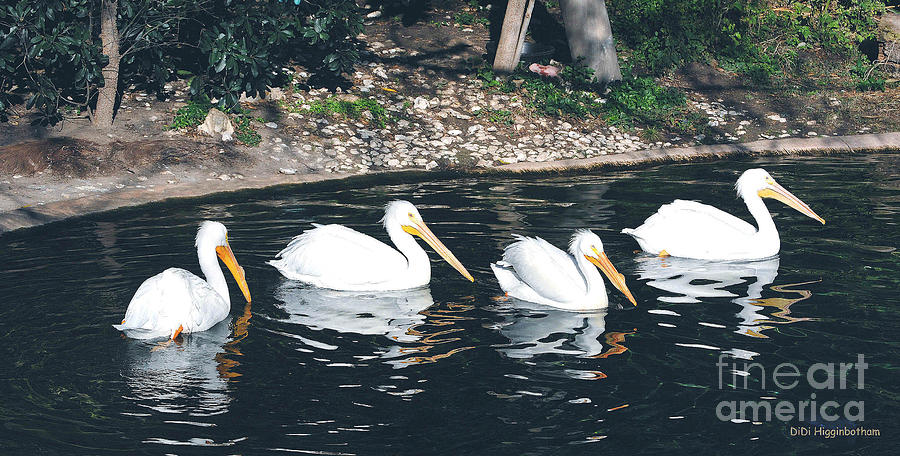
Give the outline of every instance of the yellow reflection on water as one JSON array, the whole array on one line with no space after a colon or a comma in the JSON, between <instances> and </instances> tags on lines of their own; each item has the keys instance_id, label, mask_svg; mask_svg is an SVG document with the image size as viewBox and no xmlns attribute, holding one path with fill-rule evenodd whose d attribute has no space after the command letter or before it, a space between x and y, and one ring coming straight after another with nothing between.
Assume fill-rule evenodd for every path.
<instances>
[{"instance_id":1,"label":"yellow reflection on water","mask_svg":"<svg viewBox=\"0 0 900 456\"><path fill-rule=\"evenodd\" d=\"M469 349L475 348L474 346L450 347L446 345L463 339L450 335L465 330L459 327L450 327L463 320L472 320L464 314L475 308L474 304L464 303L447 303L446 305L436 308L429 308L418 313L426 317L425 322L409 327L405 334L413 337L416 341L412 347L403 347L398 349L398 354L421 353L428 353L430 355L412 356L389 362L396 367L405 367L410 365L432 363ZM467 296L462 299L471 303L475 301L475 296Z\"/></svg>"},{"instance_id":2,"label":"yellow reflection on water","mask_svg":"<svg viewBox=\"0 0 900 456\"><path fill-rule=\"evenodd\" d=\"M771 325L782 325L805 321L813 321L817 319L806 317L792 317L790 307L795 304L810 298L812 294L811 290L801 289L792 289L788 287L797 287L811 284L821 282L820 280L780 285L770 287L773 291L796 294L798 296L793 298L781 297L759 298L750 301L755 305L766 308L773 308L778 310L771 313L768 318L753 320L757 325L744 328L743 334L753 337L762 338L769 338L762 332L775 328Z\"/></svg>"},{"instance_id":3,"label":"yellow reflection on water","mask_svg":"<svg viewBox=\"0 0 900 456\"><path fill-rule=\"evenodd\" d=\"M236 356L243 356L239 346L240 342L247 337L248 333L249 322L252 316L251 311L251 304L248 302L245 307L242 315L235 320L232 329L232 339L223 346L225 351L217 353L215 357L217 364L216 368L219 373L220 377L230 379L243 375L232 370L240 365L239 361L229 358L229 355Z\"/></svg>"},{"instance_id":4,"label":"yellow reflection on water","mask_svg":"<svg viewBox=\"0 0 900 456\"><path fill-rule=\"evenodd\" d=\"M636 333L637 329L636 328L630 332L610 332L605 335L606 344L610 346L610 348L604 352L600 354L592 356L594 358L604 359L613 355L619 355L627 351L629 349L623 345L626 335L632 335Z\"/></svg>"}]
</instances>

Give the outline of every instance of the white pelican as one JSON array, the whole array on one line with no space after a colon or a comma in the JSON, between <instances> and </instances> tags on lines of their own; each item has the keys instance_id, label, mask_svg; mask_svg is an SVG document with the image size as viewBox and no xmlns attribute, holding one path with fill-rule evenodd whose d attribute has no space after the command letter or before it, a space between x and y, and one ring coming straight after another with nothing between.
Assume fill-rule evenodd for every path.
<instances>
[{"instance_id":1,"label":"white pelican","mask_svg":"<svg viewBox=\"0 0 900 456\"><path fill-rule=\"evenodd\" d=\"M777 255L780 249L780 239L773 220L761 198L773 198L824 224L824 220L802 201L780 185L764 169L751 169L744 172L735 185L736 192L744 201L758 225L758 229L745 221L711 206L693 201L678 200L663 206L636 229L625 229L621 231L635 238L643 250L653 254L709 260L750 260L767 258Z\"/></svg>"},{"instance_id":2,"label":"white pelican","mask_svg":"<svg viewBox=\"0 0 900 456\"><path fill-rule=\"evenodd\" d=\"M228 287L221 269L217 263L216 254L224 262L231 272L248 303L252 300L245 279L244 269L239 266L227 240L227 229L220 222L204 221L198 231L195 244L201 269L205 276L205 281L188 271L178 268L170 268L144 281L136 292L128 306L122 324L113 326L117 329L125 332L128 337L146 339L166 336L172 341L182 332L187 333L205 331L227 317L230 311L230 300Z\"/></svg>"},{"instance_id":3,"label":"white pelican","mask_svg":"<svg viewBox=\"0 0 900 456\"><path fill-rule=\"evenodd\" d=\"M397 250L371 237L341 225L318 225L291 240L287 247L277 254L277 258L268 262L289 279L297 280L323 288L350 291L385 291L409 289L424 286L430 282L431 272L430 261L425 251L415 242L413 235L418 236L426 242L452 266L471 282L475 280L457 259L436 237L424 223L417 209L408 201L392 201L386 205L383 225Z\"/></svg>"},{"instance_id":4,"label":"white pelican","mask_svg":"<svg viewBox=\"0 0 900 456\"><path fill-rule=\"evenodd\" d=\"M613 266L604 252L602 243L597 235L589 230L577 230L570 241L569 252L571 256L542 239L516 236L517 240L505 248L502 260L490 265L502 289L510 296L522 300L570 310L594 310L608 307L608 298L602 277L591 264L601 269L616 288L624 294L633 305L637 303L625 283L624 278Z\"/></svg>"}]
</instances>

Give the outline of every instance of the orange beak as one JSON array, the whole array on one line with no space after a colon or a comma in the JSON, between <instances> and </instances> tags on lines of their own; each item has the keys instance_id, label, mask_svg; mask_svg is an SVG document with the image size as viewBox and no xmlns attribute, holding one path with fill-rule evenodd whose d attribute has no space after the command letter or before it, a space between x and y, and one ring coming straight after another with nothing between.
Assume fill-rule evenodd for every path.
<instances>
[{"instance_id":1,"label":"orange beak","mask_svg":"<svg viewBox=\"0 0 900 456\"><path fill-rule=\"evenodd\" d=\"M770 185L774 188L765 188L758 191L758 196L765 198L772 198L778 200L800 212L807 216L816 220L825 225L825 220L818 215L806 204L790 192L776 182L773 181Z\"/></svg>"},{"instance_id":2,"label":"orange beak","mask_svg":"<svg viewBox=\"0 0 900 456\"><path fill-rule=\"evenodd\" d=\"M461 274L471 282L474 282L474 279L466 269L452 253L431 231L421 220L414 220L412 225L402 225L403 230L413 235L420 237L434 249L438 254Z\"/></svg>"},{"instance_id":3,"label":"orange beak","mask_svg":"<svg viewBox=\"0 0 900 456\"><path fill-rule=\"evenodd\" d=\"M220 259L228 268L234 277L245 298L248 303L251 302L251 297L245 276L244 269L238 264L233 252L229 245L225 245L216 247L216 252Z\"/></svg>"},{"instance_id":4,"label":"orange beak","mask_svg":"<svg viewBox=\"0 0 900 456\"><path fill-rule=\"evenodd\" d=\"M617 289L624 294L631 303L636 306L636 301L625 283L625 279L623 275L619 273L609 260L605 253L593 249L596 256L585 255L585 258L600 269Z\"/></svg>"}]
</instances>

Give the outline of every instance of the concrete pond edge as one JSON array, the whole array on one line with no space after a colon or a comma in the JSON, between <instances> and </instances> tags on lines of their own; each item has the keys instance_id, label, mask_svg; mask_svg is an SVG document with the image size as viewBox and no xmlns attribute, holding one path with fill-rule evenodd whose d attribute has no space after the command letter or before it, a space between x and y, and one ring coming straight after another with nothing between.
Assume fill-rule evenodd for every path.
<instances>
[{"instance_id":1,"label":"concrete pond edge","mask_svg":"<svg viewBox=\"0 0 900 456\"><path fill-rule=\"evenodd\" d=\"M538 173L553 174L572 173L601 169L619 169L644 167L667 163L701 161L750 156L815 155L866 153L900 150L900 132L824 137L763 140L745 143L706 145L688 147L648 149L582 159L561 160L550 162L523 162L498 166L493 168L454 171L458 175L484 175ZM36 206L30 206L0 213L0 233L37 226L70 218L175 198L192 198L222 193L284 185L346 180L350 183L356 180L367 180L381 176L408 176L418 179L430 175L438 176L447 173L416 170L405 170L360 175L352 174L303 174L291 175L275 174L263 177L224 181L210 181L150 188L131 188Z\"/></svg>"}]
</instances>

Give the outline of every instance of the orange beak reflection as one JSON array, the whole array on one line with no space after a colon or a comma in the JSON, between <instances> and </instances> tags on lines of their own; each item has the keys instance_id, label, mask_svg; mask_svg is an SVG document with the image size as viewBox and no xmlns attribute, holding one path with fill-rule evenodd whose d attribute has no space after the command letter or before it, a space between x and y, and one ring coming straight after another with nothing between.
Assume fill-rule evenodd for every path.
<instances>
[{"instance_id":1,"label":"orange beak reflection","mask_svg":"<svg viewBox=\"0 0 900 456\"><path fill-rule=\"evenodd\" d=\"M234 277L245 298L248 303L251 302L251 297L245 276L244 269L238 264L233 252L229 245L222 246L217 246L216 249L217 254L222 262L226 265Z\"/></svg>"},{"instance_id":2,"label":"orange beak reflection","mask_svg":"<svg viewBox=\"0 0 900 456\"><path fill-rule=\"evenodd\" d=\"M625 283L625 279L623 275L619 273L610 261L604 252L600 252L595 249L593 249L596 256L585 255L585 258L600 269L617 289L624 294L631 303L636 306L636 301Z\"/></svg>"},{"instance_id":3,"label":"orange beak reflection","mask_svg":"<svg viewBox=\"0 0 900 456\"><path fill-rule=\"evenodd\" d=\"M402 225L403 230L413 235L420 237L434 249L438 254L461 274L471 282L474 282L474 279L466 269L452 253L431 231L421 220L411 220L412 225Z\"/></svg>"}]
</instances>

